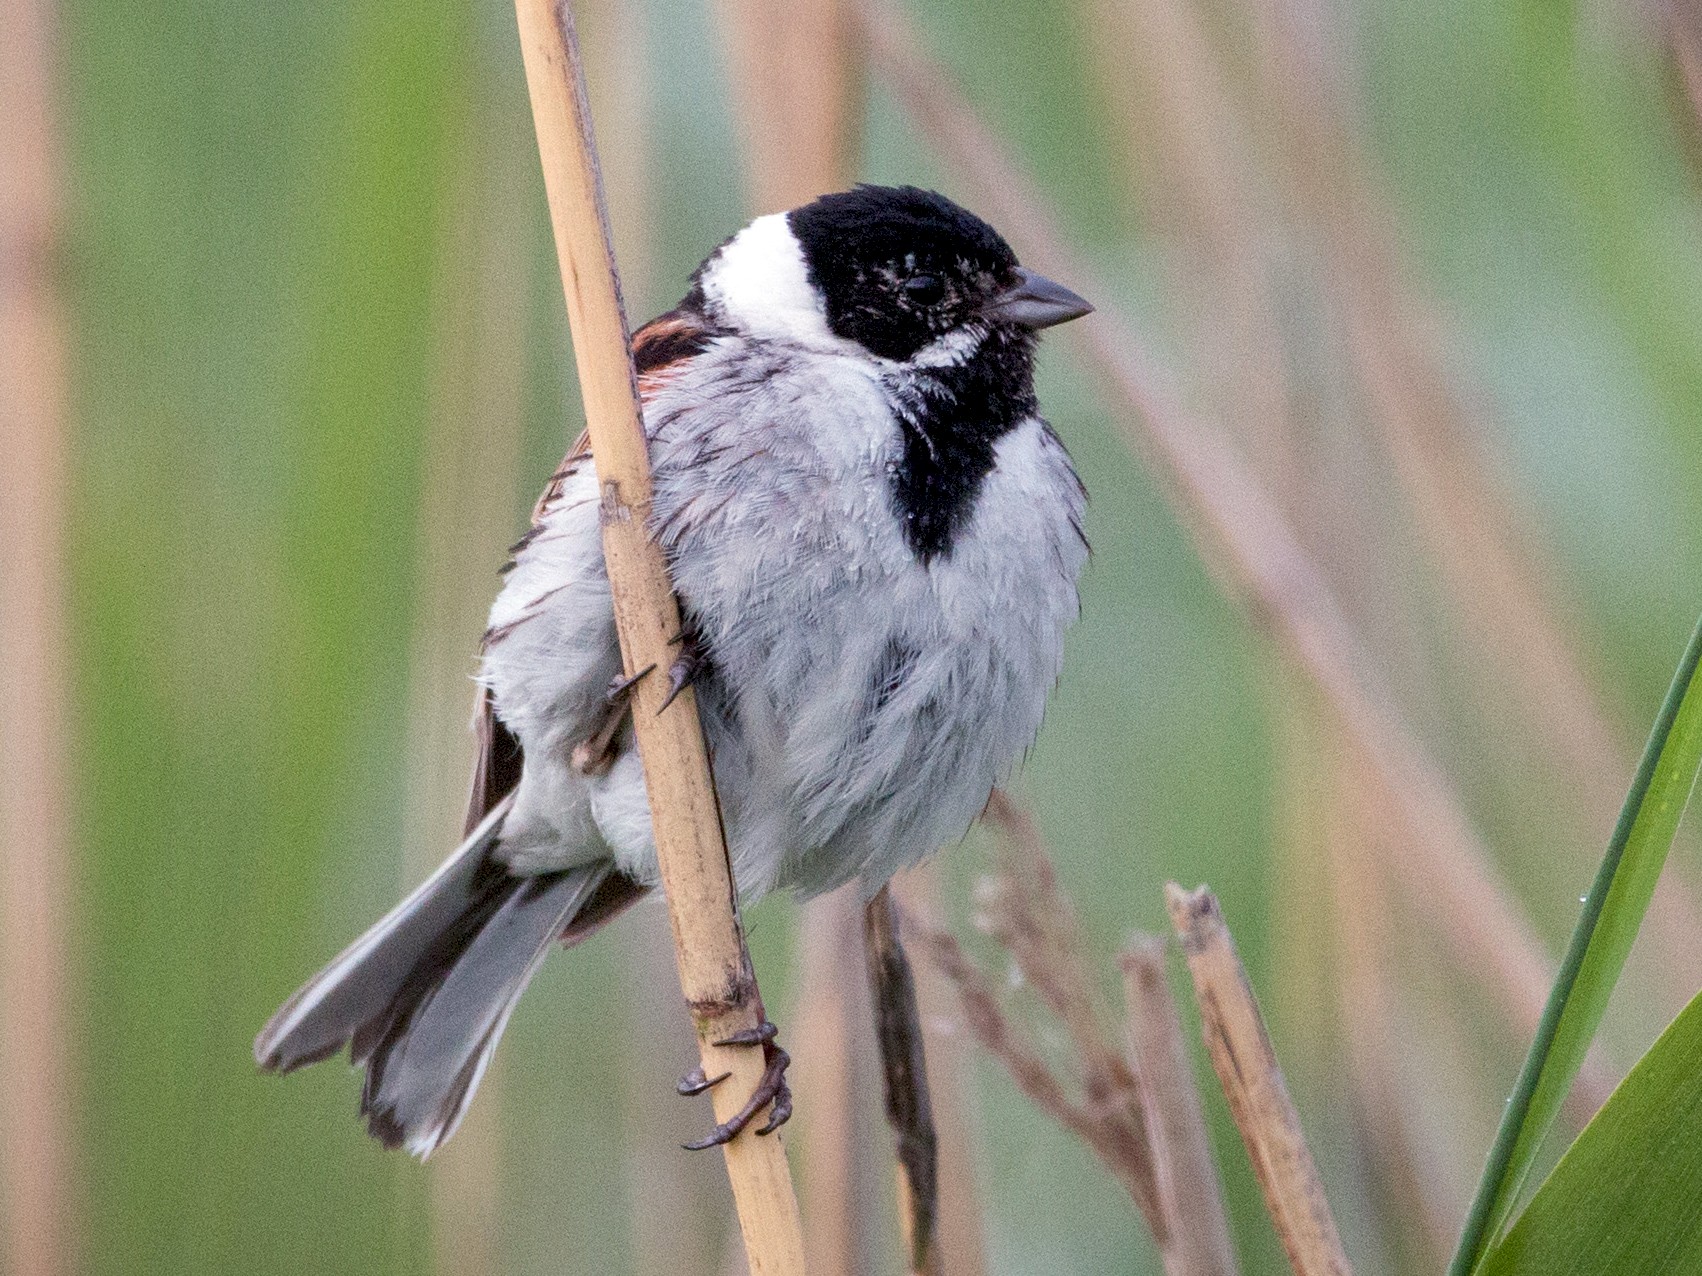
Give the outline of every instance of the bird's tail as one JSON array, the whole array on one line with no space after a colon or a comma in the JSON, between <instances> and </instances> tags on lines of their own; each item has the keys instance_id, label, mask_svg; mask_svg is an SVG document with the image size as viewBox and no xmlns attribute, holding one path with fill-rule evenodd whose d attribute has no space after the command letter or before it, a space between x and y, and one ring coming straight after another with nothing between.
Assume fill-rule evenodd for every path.
<instances>
[{"instance_id":1,"label":"bird's tail","mask_svg":"<svg viewBox=\"0 0 1702 1276\"><path fill-rule=\"evenodd\" d=\"M498 804L435 874L289 999L257 1036L255 1058L267 1070L287 1071L326 1058L348 1041L352 1060L367 1067L361 1108L375 1137L424 1157L454 1132L482 1076L514 1005L555 940L584 934L636 895L603 889L613 870L608 861L537 876L515 877L492 854L511 800Z\"/></svg>"}]
</instances>

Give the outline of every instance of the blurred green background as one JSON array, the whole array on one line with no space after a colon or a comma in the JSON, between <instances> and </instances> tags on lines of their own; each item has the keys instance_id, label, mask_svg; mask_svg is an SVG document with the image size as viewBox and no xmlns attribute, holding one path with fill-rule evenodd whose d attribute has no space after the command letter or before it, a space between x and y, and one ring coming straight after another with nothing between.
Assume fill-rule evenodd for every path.
<instances>
[{"instance_id":1,"label":"blurred green background","mask_svg":"<svg viewBox=\"0 0 1702 1276\"><path fill-rule=\"evenodd\" d=\"M74 1221L80 1271L120 1273L725 1271L727 1212L720 1160L674 1151L709 1115L670 1096L693 1055L655 911L550 962L518 1013L469 1127L426 1169L369 1141L354 1114L359 1080L334 1062L279 1081L255 1072L248 1043L279 1001L450 849L459 823L472 657L504 549L580 421L512 13L500 3L312 6L82 0L57 15L73 486L69 513L75 770ZM1559 951L1640 742L1702 596L1702 248L1696 120L1664 9L1628 4L1367 0L911 0L919 50L939 60L1038 183L1093 277L1065 281L1133 321L1191 407L1229 429L1289 507L1408 717L1446 768L1550 953ZM1042 398L1093 494L1082 620L1043 737L1014 787L1040 817L1112 998L1115 950L1131 929L1163 930L1163 881L1211 882L1239 938L1360 1273L1429 1271L1463 1208L1525 1041L1410 900L1368 910L1386 1004L1377 1041L1358 1039L1326 835L1331 745L1314 697L1213 579L1169 500L1117 431L1122 405L1059 339L1043 352ZM1346 153L1365 197L1352 211L1391 250L1399 314L1429 342L1470 460L1523 545L1624 760L1582 785L1539 714L1506 693L1491 649L1498 597L1479 594L1477 628L1457 604L1375 421L1390 401L1363 373L1353 273L1375 274L1317 211ZM715 10L693 0L586 0L579 13L634 320L671 306L693 265L750 214ZM963 1078L990 1273L1157 1272L1139 1217L1089 1153L1029 1107L984 1057ZM1682 1000L1672 953L1699 955L1682 926L1674 945L1635 960L1607 1036L1606 1060L1623 1070ZM862 174L966 190L871 69ZM1245 1272L1282 1265L1210 1077L1203 1072ZM867 1101L863 1272L896 1273L882 1125ZM749 916L770 1007L793 1006L795 904L775 899ZM963 935L990 848L979 832L940 860L940 909ZM1271 104L1285 82L1324 99L1341 149L1307 150ZM1185 12L1220 79L1165 42ZM1269 70L1271 23L1289 33L1288 81ZM1268 402L1248 369L1268 355L1281 375ZM807 1104L792 1146L808 1153Z\"/></svg>"}]
</instances>

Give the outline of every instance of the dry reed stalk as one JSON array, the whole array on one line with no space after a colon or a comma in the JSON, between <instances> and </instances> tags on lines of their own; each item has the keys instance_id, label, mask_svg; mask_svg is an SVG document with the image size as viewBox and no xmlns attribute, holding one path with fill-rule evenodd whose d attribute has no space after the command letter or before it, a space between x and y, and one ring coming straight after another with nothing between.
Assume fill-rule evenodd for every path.
<instances>
[{"instance_id":1,"label":"dry reed stalk","mask_svg":"<svg viewBox=\"0 0 1702 1276\"><path fill-rule=\"evenodd\" d=\"M622 1016L615 1028L625 1031L629 1058L648 1061L651 1066L626 1069L615 1119L645 1133L624 1143L635 1276L673 1276L701 1268L707 1254L721 1252L731 1203L724 1185L679 1154L680 1145L701 1136L701 1113L689 1104L658 1104L655 1087L659 1076L693 1046L691 1027L677 1016L673 944L664 916L635 908L609 938L618 948ZM602 144L599 159L625 299L636 307L655 297L655 194L651 167L654 156L648 12L641 0L582 0L575 11L589 97ZM509 193L519 185L511 180L498 189ZM741 1249L736 1229L730 1234L734 1250ZM668 1202L666 1210L650 1207L652 1201ZM809 1260L811 1276L822 1276Z\"/></svg>"},{"instance_id":2,"label":"dry reed stalk","mask_svg":"<svg viewBox=\"0 0 1702 1276\"><path fill-rule=\"evenodd\" d=\"M859 1097L870 1066L863 1027L870 1021L862 981L854 977L862 954L862 912L855 885L806 902L801 909L798 928L794 1006L788 1025L793 1056L794 1094L804 1123L799 1171L808 1260L812 1276L854 1276L859 1270L865 1192L860 1190Z\"/></svg>"},{"instance_id":3,"label":"dry reed stalk","mask_svg":"<svg viewBox=\"0 0 1702 1276\"><path fill-rule=\"evenodd\" d=\"M1296 392L1287 364L1280 317L1287 309L1275 294L1271 194L1257 178L1256 161L1193 0L1084 0L1085 20L1099 37L1090 42L1099 85L1114 126L1120 126L1126 171L1167 242L1179 245L1174 296L1192 304L1185 313L1203 366L1201 381L1214 387L1214 400L1237 439L1258 452L1262 469L1292 517L1303 511L1306 479Z\"/></svg>"},{"instance_id":4,"label":"dry reed stalk","mask_svg":"<svg viewBox=\"0 0 1702 1276\"><path fill-rule=\"evenodd\" d=\"M1534 1031L1547 995L1551 965L1528 922L1498 874L1444 774L1391 702L1326 582L1277 506L1215 424L1181 408L1132 329L1104 305L1074 335L1117 400L1131 411L1120 423L1165 490L1208 565L1321 691L1348 737L1365 755L1410 836L1410 852L1391 861L1415 907L1431 920L1450 950L1497 995L1520 1035ZM941 70L920 52L922 46L894 10L884 5L871 9L864 23L872 58L926 136L975 187L980 201L1037 265L1097 295L1107 295L1065 250L1046 207ZM1598 1059L1586 1065L1576 1092L1582 1102L1600 1105L1613 1085Z\"/></svg>"},{"instance_id":5,"label":"dry reed stalk","mask_svg":"<svg viewBox=\"0 0 1702 1276\"><path fill-rule=\"evenodd\" d=\"M519 30L592 449L602 490L604 549L625 666L629 672L670 666L681 621L662 553L647 534L644 517L650 502L650 474L626 322L610 242L571 10L565 0L517 0ZM714 1044L736 1033L755 1031L762 1019L761 1003L743 939L704 739L690 688L663 714L666 680L648 677L637 682L633 713L684 995L692 1013L706 1075L730 1074L711 1091L718 1121L735 1115L758 1084L765 1064L760 1050ZM802 1272L804 1264L801 1228L783 1140L747 1129L723 1147L752 1276Z\"/></svg>"},{"instance_id":6,"label":"dry reed stalk","mask_svg":"<svg viewBox=\"0 0 1702 1276\"><path fill-rule=\"evenodd\" d=\"M1166 889L1168 907L1194 982L1206 1045L1264 1195L1266 1206L1297 1276L1352 1276L1349 1264L1267 1032L1215 897L1203 887L1190 893L1171 882Z\"/></svg>"},{"instance_id":7,"label":"dry reed stalk","mask_svg":"<svg viewBox=\"0 0 1702 1276\"><path fill-rule=\"evenodd\" d=\"M937 1250L943 1276L983 1276L987 1269L983 1220L976 1174L978 1149L964 1090L972 1047L961 1032L954 1030L957 1014L953 989L934 962L923 961L913 966L928 1069L928 1082L937 1142L939 1190ZM921 919L912 926L924 932L938 928L937 875L929 863L904 873L890 883L902 917Z\"/></svg>"},{"instance_id":8,"label":"dry reed stalk","mask_svg":"<svg viewBox=\"0 0 1702 1276\"><path fill-rule=\"evenodd\" d=\"M1166 974L1166 942L1154 936L1135 936L1118 958L1124 979L1127 1047L1134 1072L1140 1077L1147 1104L1146 1115L1161 1208L1167 1219L1172 1240L1164 1255L1167 1276L1236 1276L1238 1271L1200 1096L1196 1088L1180 1020Z\"/></svg>"},{"instance_id":9,"label":"dry reed stalk","mask_svg":"<svg viewBox=\"0 0 1702 1276\"><path fill-rule=\"evenodd\" d=\"M71 848L67 574L64 521L69 483L63 318L55 277L60 218L54 87L55 15L50 0L24 0L10 7L0 42L0 260L0 777L0 1003L5 1017L0 1039L0 1225L5 1270L19 1276L54 1276L74 1270L70 972Z\"/></svg>"},{"instance_id":10,"label":"dry reed stalk","mask_svg":"<svg viewBox=\"0 0 1702 1276\"><path fill-rule=\"evenodd\" d=\"M923 937L937 964L954 986L972 1034L1007 1070L1033 1103L1088 1144L1136 1203L1162 1251L1169 1243L1169 1227L1160 1205L1141 1083L1129 1062L1105 1034L1092 978L1083 962L1074 911L1058 889L1052 861L1030 816L1000 791L994 790L982 819L1001 836L1001 870L978 889L977 927L992 936L1012 957L1025 982L1060 1021L1073 1049L1079 1099L1008 1022L992 980L969 960L949 934L936 928Z\"/></svg>"},{"instance_id":11,"label":"dry reed stalk","mask_svg":"<svg viewBox=\"0 0 1702 1276\"><path fill-rule=\"evenodd\" d=\"M910 1276L940 1276L942 1269L937 1241L938 1202L938 1153L914 975L901 940L901 918L890 888L883 885L864 910L864 937L868 977L883 1068L883 1089L887 1119L895 1133L899 1214Z\"/></svg>"},{"instance_id":12,"label":"dry reed stalk","mask_svg":"<svg viewBox=\"0 0 1702 1276\"><path fill-rule=\"evenodd\" d=\"M1057 886L1055 868L1031 815L995 789L981 818L1001 836L1001 869L978 893L978 927L996 939L1014 957L1026 981L1062 1024L1074 1050L1081 1077L1083 1117L1096 1126L1103 1156L1120 1171L1140 1207L1153 1221L1152 1232L1162 1248L1168 1243L1167 1225L1159 1205L1145 1103L1139 1081L1124 1053L1105 1034L1092 978L1084 961L1074 911Z\"/></svg>"},{"instance_id":13,"label":"dry reed stalk","mask_svg":"<svg viewBox=\"0 0 1702 1276\"><path fill-rule=\"evenodd\" d=\"M1086 1143L1135 1202L1161 1250L1168 1240L1166 1219L1160 1209L1149 1149L1134 1147L1135 1129L1144 1130L1144 1103L1134 1078L1125 1064L1123 1090L1117 1095L1101 1094L1092 1108L1075 1098L1034 1046L1021 1035L1006 1016L994 981L965 955L955 938L941 929L922 936L928 953L957 990L966 1026L981 1046L1005 1068L1018 1088L1040 1111Z\"/></svg>"}]
</instances>

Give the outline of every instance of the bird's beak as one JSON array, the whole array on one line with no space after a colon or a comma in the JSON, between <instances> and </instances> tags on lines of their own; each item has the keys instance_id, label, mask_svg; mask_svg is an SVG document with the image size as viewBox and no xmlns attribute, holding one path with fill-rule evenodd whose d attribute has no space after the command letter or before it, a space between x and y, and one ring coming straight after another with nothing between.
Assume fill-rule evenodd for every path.
<instances>
[{"instance_id":1,"label":"bird's beak","mask_svg":"<svg viewBox=\"0 0 1702 1276\"><path fill-rule=\"evenodd\" d=\"M1094 307L1074 292L1044 276L1020 266L1016 268L1016 283L991 300L983 310L983 317L993 321L1011 323L1034 329L1040 329L1063 323L1092 313Z\"/></svg>"}]
</instances>

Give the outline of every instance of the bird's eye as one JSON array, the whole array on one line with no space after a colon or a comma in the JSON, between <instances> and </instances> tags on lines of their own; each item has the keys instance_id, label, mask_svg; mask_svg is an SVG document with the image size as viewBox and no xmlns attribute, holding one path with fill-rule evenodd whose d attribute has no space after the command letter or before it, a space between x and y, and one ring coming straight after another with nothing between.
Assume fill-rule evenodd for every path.
<instances>
[{"instance_id":1,"label":"bird's eye","mask_svg":"<svg viewBox=\"0 0 1702 1276\"><path fill-rule=\"evenodd\" d=\"M907 297L912 301L923 306L930 306L943 299L945 292L944 284L938 277L926 274L920 274L909 277L902 285Z\"/></svg>"}]
</instances>

